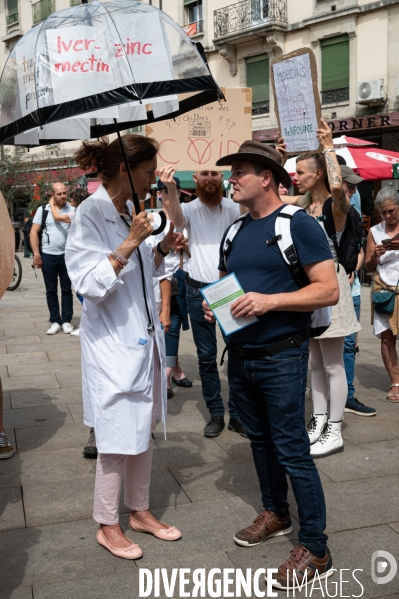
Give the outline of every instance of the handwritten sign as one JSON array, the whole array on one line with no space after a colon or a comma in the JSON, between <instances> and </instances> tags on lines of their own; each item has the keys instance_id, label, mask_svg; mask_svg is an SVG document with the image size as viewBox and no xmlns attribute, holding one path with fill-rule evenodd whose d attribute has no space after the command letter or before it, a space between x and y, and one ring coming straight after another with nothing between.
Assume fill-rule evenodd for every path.
<instances>
[{"instance_id":1,"label":"handwritten sign","mask_svg":"<svg viewBox=\"0 0 399 599\"><path fill-rule=\"evenodd\" d=\"M145 18L138 18L138 14L133 13L129 15L114 15L115 25L103 18L102 25L97 27L81 25L72 27L65 27L46 31L49 59L49 67L54 90L54 103L56 104L100 93L136 83L171 80L173 76L173 70L168 39L164 32L158 14L145 14Z\"/></svg>"},{"instance_id":2,"label":"handwritten sign","mask_svg":"<svg viewBox=\"0 0 399 599\"><path fill-rule=\"evenodd\" d=\"M0 298L2 297L5 291L10 284L13 275L15 247L15 235L4 198L0 191L0 254L1 258L0 263Z\"/></svg>"},{"instance_id":3,"label":"handwritten sign","mask_svg":"<svg viewBox=\"0 0 399 599\"><path fill-rule=\"evenodd\" d=\"M160 144L158 159L159 166L172 165L179 170L194 170L215 169L215 164L218 159L225 155L236 152L244 140L252 138L252 88L222 88L227 102L217 102L209 104L172 119L146 125L146 135L155 138Z\"/></svg>"},{"instance_id":4,"label":"handwritten sign","mask_svg":"<svg viewBox=\"0 0 399 599\"><path fill-rule=\"evenodd\" d=\"M46 75L45 69L43 69L43 61L39 59L36 63L34 59L35 53L35 36L27 34L18 44L16 48L17 71L21 113L23 117L37 109L39 101L46 102L52 90L49 84L49 79Z\"/></svg>"},{"instance_id":5,"label":"handwritten sign","mask_svg":"<svg viewBox=\"0 0 399 599\"><path fill-rule=\"evenodd\" d=\"M291 154L297 154L301 152L319 152L319 143L316 134L321 115L320 101L317 86L317 73L314 55L310 49L305 48L283 56L272 64L272 82L275 100L275 108L281 134L285 139L287 146L287 152Z\"/></svg>"}]
</instances>

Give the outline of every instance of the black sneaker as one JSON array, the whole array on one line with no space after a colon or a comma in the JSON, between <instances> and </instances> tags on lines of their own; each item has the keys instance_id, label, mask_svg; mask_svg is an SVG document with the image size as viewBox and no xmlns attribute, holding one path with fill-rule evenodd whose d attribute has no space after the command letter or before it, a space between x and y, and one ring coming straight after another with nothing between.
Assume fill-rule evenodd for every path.
<instances>
[{"instance_id":1,"label":"black sneaker","mask_svg":"<svg viewBox=\"0 0 399 599\"><path fill-rule=\"evenodd\" d=\"M375 416L377 411L373 408L366 406L360 402L357 398L348 398L346 404L344 412L352 413L363 416Z\"/></svg>"},{"instance_id":2,"label":"black sneaker","mask_svg":"<svg viewBox=\"0 0 399 599\"><path fill-rule=\"evenodd\" d=\"M206 437L213 438L219 436L225 427L224 416L213 416L207 424L204 429L204 436Z\"/></svg>"},{"instance_id":3,"label":"black sneaker","mask_svg":"<svg viewBox=\"0 0 399 599\"><path fill-rule=\"evenodd\" d=\"M84 447L83 454L84 457L90 459L97 459L98 452L97 451L95 433L94 427L93 427L91 428L90 429L90 435L86 446Z\"/></svg>"},{"instance_id":4,"label":"black sneaker","mask_svg":"<svg viewBox=\"0 0 399 599\"><path fill-rule=\"evenodd\" d=\"M238 418L230 418L230 420L228 426L228 430L236 432L241 436L245 438L249 438L248 437L247 433L242 423L240 418L236 417Z\"/></svg>"},{"instance_id":5,"label":"black sneaker","mask_svg":"<svg viewBox=\"0 0 399 599\"><path fill-rule=\"evenodd\" d=\"M174 393L172 389L171 388L167 388L167 399L171 399L174 395Z\"/></svg>"}]
</instances>

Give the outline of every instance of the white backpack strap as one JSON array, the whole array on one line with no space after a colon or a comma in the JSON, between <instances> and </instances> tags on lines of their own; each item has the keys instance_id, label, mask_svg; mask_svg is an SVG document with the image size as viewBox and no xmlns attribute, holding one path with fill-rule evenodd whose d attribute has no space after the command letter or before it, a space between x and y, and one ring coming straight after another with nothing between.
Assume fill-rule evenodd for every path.
<instances>
[{"instance_id":1,"label":"white backpack strap","mask_svg":"<svg viewBox=\"0 0 399 599\"><path fill-rule=\"evenodd\" d=\"M244 221L248 214L247 212L246 214L238 218L229 228L224 241L223 250L223 255L224 267L227 272L227 259L228 255L231 250L232 243L234 239L239 231Z\"/></svg>"},{"instance_id":2,"label":"white backpack strap","mask_svg":"<svg viewBox=\"0 0 399 599\"><path fill-rule=\"evenodd\" d=\"M279 213L275 222L275 233L278 246L284 260L288 265L293 266L297 263L297 256L291 233L291 221L295 213L303 209L297 206L291 205L286 205Z\"/></svg>"}]
</instances>

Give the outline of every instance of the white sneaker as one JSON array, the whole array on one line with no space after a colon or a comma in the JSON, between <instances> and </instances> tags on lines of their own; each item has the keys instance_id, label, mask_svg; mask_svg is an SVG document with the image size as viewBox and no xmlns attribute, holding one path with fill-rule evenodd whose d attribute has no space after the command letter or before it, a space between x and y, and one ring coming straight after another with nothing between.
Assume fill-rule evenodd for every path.
<instances>
[{"instance_id":1,"label":"white sneaker","mask_svg":"<svg viewBox=\"0 0 399 599\"><path fill-rule=\"evenodd\" d=\"M72 337L73 336L80 336L80 329L79 327L75 329L74 328L73 332L70 333Z\"/></svg>"},{"instance_id":2,"label":"white sneaker","mask_svg":"<svg viewBox=\"0 0 399 599\"><path fill-rule=\"evenodd\" d=\"M307 431L309 436L310 444L314 444L319 438L327 422L327 414L312 414L311 419L307 426Z\"/></svg>"},{"instance_id":3,"label":"white sneaker","mask_svg":"<svg viewBox=\"0 0 399 599\"><path fill-rule=\"evenodd\" d=\"M344 450L341 432L342 421L340 422L333 422L329 420L318 440L310 447L310 454L315 458L325 457L340 452Z\"/></svg>"},{"instance_id":4,"label":"white sneaker","mask_svg":"<svg viewBox=\"0 0 399 599\"><path fill-rule=\"evenodd\" d=\"M49 335L53 335L61 331L62 327L57 323L52 323L51 327L47 330L47 334Z\"/></svg>"},{"instance_id":5,"label":"white sneaker","mask_svg":"<svg viewBox=\"0 0 399 599\"><path fill-rule=\"evenodd\" d=\"M70 334L74 330L73 326L69 323L63 323L62 326L63 332L66 334Z\"/></svg>"}]
</instances>

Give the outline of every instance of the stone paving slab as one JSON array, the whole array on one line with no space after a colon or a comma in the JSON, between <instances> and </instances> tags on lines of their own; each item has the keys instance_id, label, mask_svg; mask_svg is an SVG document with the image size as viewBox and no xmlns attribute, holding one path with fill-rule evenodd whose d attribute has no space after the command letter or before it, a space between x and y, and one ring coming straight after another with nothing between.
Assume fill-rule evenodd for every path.
<instances>
[{"instance_id":1,"label":"stone paving slab","mask_svg":"<svg viewBox=\"0 0 399 599\"><path fill-rule=\"evenodd\" d=\"M193 465L186 467L172 467L171 471L192 502L205 502L213 500L215 496L224 497L239 496L253 492L255 494L259 494L259 485L253 462L247 461L240 462L229 460L218 462L213 462L206 464L197 466Z\"/></svg>"},{"instance_id":2,"label":"stone paving slab","mask_svg":"<svg viewBox=\"0 0 399 599\"><path fill-rule=\"evenodd\" d=\"M44 483L60 481L72 480L80 478L94 477L94 470L91 460L82 459L81 451L65 449L67 450L61 450L37 453L22 453L13 457L12 462L4 460L0 460L0 488L5 488L13 486L19 486L36 485Z\"/></svg>"},{"instance_id":3,"label":"stone paving slab","mask_svg":"<svg viewBox=\"0 0 399 599\"><path fill-rule=\"evenodd\" d=\"M29 427L16 429L16 435L19 455L26 452L32 453L36 453L44 451L50 451L71 448L77 448L82 450L89 437L89 428L84 425L83 422L79 423L74 422L60 425L33 427Z\"/></svg>"},{"instance_id":4,"label":"stone paving slab","mask_svg":"<svg viewBox=\"0 0 399 599\"><path fill-rule=\"evenodd\" d=\"M31 375L29 376L17 376L4 379L3 384L3 389L6 391L21 389L42 389L57 388L60 386L55 375Z\"/></svg>"},{"instance_id":5,"label":"stone paving slab","mask_svg":"<svg viewBox=\"0 0 399 599\"><path fill-rule=\"evenodd\" d=\"M0 345L19 345L24 344L31 345L40 344L41 342L40 336L35 334L27 335L26 336L21 334L22 335L9 338L7 337L0 337Z\"/></svg>"},{"instance_id":6,"label":"stone paving slab","mask_svg":"<svg viewBox=\"0 0 399 599\"><path fill-rule=\"evenodd\" d=\"M68 422L74 422L67 405L49 405L49 406L20 409L4 410L4 420L6 428L17 428L48 425L52 424L61 425Z\"/></svg>"},{"instance_id":7,"label":"stone paving slab","mask_svg":"<svg viewBox=\"0 0 399 599\"><path fill-rule=\"evenodd\" d=\"M321 459L317 460L317 466L319 470L323 472L332 480L336 482L348 481L392 474L399 474L399 440L393 440L387 441L363 444L344 448L344 452L332 456L328 459Z\"/></svg>"},{"instance_id":8,"label":"stone paving slab","mask_svg":"<svg viewBox=\"0 0 399 599\"><path fill-rule=\"evenodd\" d=\"M42 351L37 351L26 354L14 354L6 353L0 356L0 364L9 366L14 365L20 365L25 363L25 365L32 364L36 364L42 362L48 362L49 360L46 352Z\"/></svg>"},{"instance_id":9,"label":"stone paving slab","mask_svg":"<svg viewBox=\"0 0 399 599\"><path fill-rule=\"evenodd\" d=\"M8 375L11 377L25 376L54 374L58 380L58 375L62 373L63 374L71 377L71 373L73 374L81 372L81 362L80 359L77 361L67 360L55 362L46 361L35 363L25 363L21 362L12 364L8 366Z\"/></svg>"},{"instance_id":10,"label":"stone paving slab","mask_svg":"<svg viewBox=\"0 0 399 599\"><path fill-rule=\"evenodd\" d=\"M21 489L20 487L12 487L1 489L0 496L0 531L18 528L24 528L26 524L25 523L24 509L22 500Z\"/></svg>"},{"instance_id":11,"label":"stone paving slab","mask_svg":"<svg viewBox=\"0 0 399 599\"><path fill-rule=\"evenodd\" d=\"M16 589L11 589L4 591L0 591L0 599L33 599L32 589L29 585L29 587L23 587Z\"/></svg>"},{"instance_id":12,"label":"stone paving slab","mask_svg":"<svg viewBox=\"0 0 399 599\"><path fill-rule=\"evenodd\" d=\"M52 405L60 405L60 406L73 403L77 403L82 410L82 395L81 386L71 388L46 389L38 390L25 390L11 391L10 393L12 408L28 408ZM81 383L81 376L76 381L77 385Z\"/></svg>"},{"instance_id":13,"label":"stone paving slab","mask_svg":"<svg viewBox=\"0 0 399 599\"><path fill-rule=\"evenodd\" d=\"M186 431L182 433L168 433L166 441L160 437L156 439L153 460L154 465L172 466L172 467L188 465L201 464L223 460L230 460L231 458L213 439L205 439L202 432L197 433L195 432Z\"/></svg>"},{"instance_id":14,"label":"stone paving slab","mask_svg":"<svg viewBox=\"0 0 399 599\"><path fill-rule=\"evenodd\" d=\"M98 525L91 519L2 532L2 588L4 589L56 581L82 578L86 577L89 572L94 576L116 571L120 573L128 572L136 568L135 562L118 558L113 556L96 542L95 536Z\"/></svg>"}]
</instances>

